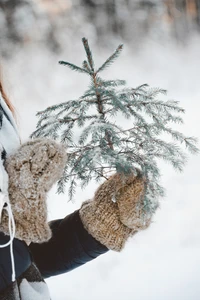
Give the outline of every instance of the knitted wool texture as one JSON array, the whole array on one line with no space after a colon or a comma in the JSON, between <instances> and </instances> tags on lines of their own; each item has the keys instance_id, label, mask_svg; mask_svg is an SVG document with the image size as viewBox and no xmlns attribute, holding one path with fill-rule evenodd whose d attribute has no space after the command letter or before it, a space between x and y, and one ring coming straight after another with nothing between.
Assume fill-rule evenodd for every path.
<instances>
[{"instance_id":1,"label":"knitted wool texture","mask_svg":"<svg viewBox=\"0 0 200 300\"><path fill-rule=\"evenodd\" d=\"M115 174L102 184L97 190L95 194L94 199L84 202L79 212L82 221L85 228L92 236L111 250L120 251L122 250L128 237L140 230L147 228L151 222L151 217L144 212L144 203L143 203L145 191L145 179L140 175L135 176L134 174L127 176L123 176L119 174Z\"/></svg>"},{"instance_id":2,"label":"knitted wool texture","mask_svg":"<svg viewBox=\"0 0 200 300\"><path fill-rule=\"evenodd\" d=\"M51 239L51 231L47 221L47 214L46 197L47 193L55 182L59 179L62 174L64 166L66 162L66 151L63 146L59 145L53 141L45 139L35 139L22 145L15 154L8 157L6 161L6 169L9 176L9 196L16 227L16 232L15 237L28 243L33 242L41 243ZM6 234L9 234L8 227L8 216L4 209L0 230Z\"/></svg>"}]
</instances>

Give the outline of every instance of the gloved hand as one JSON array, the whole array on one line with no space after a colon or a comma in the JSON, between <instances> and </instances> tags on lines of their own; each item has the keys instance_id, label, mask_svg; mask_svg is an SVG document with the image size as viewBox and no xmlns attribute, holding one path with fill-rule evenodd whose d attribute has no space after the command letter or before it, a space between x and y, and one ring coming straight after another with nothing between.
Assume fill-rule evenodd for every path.
<instances>
[{"instance_id":1,"label":"gloved hand","mask_svg":"<svg viewBox=\"0 0 200 300\"><path fill-rule=\"evenodd\" d=\"M143 208L144 204L143 202L145 193L145 178L140 175L140 174L136 176L133 174L126 176L118 174L115 174L102 184L97 190L94 196L94 199L84 202L80 210L79 211L80 217L85 228L94 238L110 249L118 251L121 251L128 237L140 230L147 228L151 222L151 216L146 213Z\"/></svg>"},{"instance_id":2,"label":"gloved hand","mask_svg":"<svg viewBox=\"0 0 200 300\"><path fill-rule=\"evenodd\" d=\"M20 146L16 153L8 157L5 165L9 178L9 197L16 225L16 238L26 241L27 243L34 242L44 242L51 238L51 231L47 222L47 216L46 197L47 193L55 182L59 179L62 174L66 159L66 152L63 146L51 140L45 139L34 139ZM8 226L8 217L6 212L4 211L1 224L0 225L0 230L9 235Z\"/></svg>"}]
</instances>

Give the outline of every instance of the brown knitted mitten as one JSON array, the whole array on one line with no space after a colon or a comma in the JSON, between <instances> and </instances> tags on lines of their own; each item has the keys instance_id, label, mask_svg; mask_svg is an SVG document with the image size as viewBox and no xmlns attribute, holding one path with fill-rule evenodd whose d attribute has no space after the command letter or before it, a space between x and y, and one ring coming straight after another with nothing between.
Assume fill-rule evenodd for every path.
<instances>
[{"instance_id":1,"label":"brown knitted mitten","mask_svg":"<svg viewBox=\"0 0 200 300\"><path fill-rule=\"evenodd\" d=\"M150 224L152 218L143 211L143 202L145 191L145 179L140 175L136 176L132 174L126 177L119 174L116 174L112 176L99 187L96 192L93 200L84 202L79 212L82 222L86 230L97 240L110 249L120 251L123 247L128 237L138 231L147 228Z\"/></svg>"},{"instance_id":2,"label":"brown knitted mitten","mask_svg":"<svg viewBox=\"0 0 200 300\"><path fill-rule=\"evenodd\" d=\"M24 144L19 148L15 154L7 158L6 163L6 168L9 178L9 197L16 225L16 238L26 241L27 243L34 242L43 242L49 240L51 236L51 231L47 222L46 194L55 182L59 179L62 174L64 166L66 162L66 151L63 146L59 145L53 141L46 139L35 139ZM0 225L0 231L2 231L6 234L9 234L8 229L8 219L7 212L4 211L2 221Z\"/></svg>"}]
</instances>

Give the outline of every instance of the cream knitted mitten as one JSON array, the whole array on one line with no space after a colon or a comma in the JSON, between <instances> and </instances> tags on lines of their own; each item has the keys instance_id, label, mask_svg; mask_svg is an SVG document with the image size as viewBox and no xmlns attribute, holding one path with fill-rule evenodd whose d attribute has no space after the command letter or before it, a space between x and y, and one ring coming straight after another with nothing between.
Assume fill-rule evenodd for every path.
<instances>
[{"instance_id":1,"label":"cream knitted mitten","mask_svg":"<svg viewBox=\"0 0 200 300\"><path fill-rule=\"evenodd\" d=\"M27 243L34 242L43 242L49 240L51 236L51 231L47 222L47 218L46 195L54 183L59 179L62 174L64 166L66 162L66 151L62 145L60 145L53 141L46 139L35 139L21 145L15 154L8 157L6 161L6 168L9 178L9 196L16 227L16 238L26 241ZM1 224L0 225L0 230L6 234L9 234L8 227L8 217L6 212L4 210Z\"/></svg>"},{"instance_id":2,"label":"cream knitted mitten","mask_svg":"<svg viewBox=\"0 0 200 300\"><path fill-rule=\"evenodd\" d=\"M128 176L123 176L119 174L116 174L112 176L99 187L96 192L93 200L90 200L83 203L81 208L79 211L80 217L85 228L94 238L110 249L117 251L121 251L128 237L140 230L147 228L151 222L151 217L144 212L143 207L143 202L145 191L145 179L140 175L136 176L132 174Z\"/></svg>"}]
</instances>

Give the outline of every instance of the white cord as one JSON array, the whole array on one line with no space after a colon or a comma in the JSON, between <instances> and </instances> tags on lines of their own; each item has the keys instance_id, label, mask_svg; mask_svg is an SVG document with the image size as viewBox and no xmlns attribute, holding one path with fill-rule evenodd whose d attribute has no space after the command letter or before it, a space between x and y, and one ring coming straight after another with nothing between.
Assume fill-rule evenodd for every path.
<instances>
[{"instance_id":1,"label":"white cord","mask_svg":"<svg viewBox=\"0 0 200 300\"><path fill-rule=\"evenodd\" d=\"M8 242L2 245L0 245L0 248L2 248L6 247L10 245L10 253L12 269L12 281L13 283L16 279L15 266L14 258L13 247L13 242L15 235L15 229L16 231L15 223L12 211L11 206L9 202L6 202L7 205L2 209L5 209L8 213L8 219L9 217L8 223L10 239Z\"/></svg>"}]
</instances>

